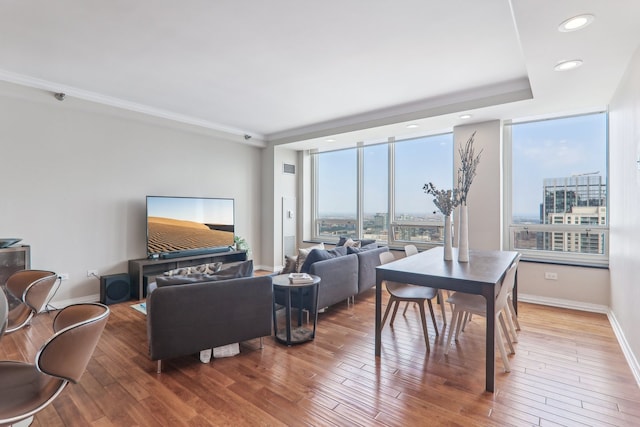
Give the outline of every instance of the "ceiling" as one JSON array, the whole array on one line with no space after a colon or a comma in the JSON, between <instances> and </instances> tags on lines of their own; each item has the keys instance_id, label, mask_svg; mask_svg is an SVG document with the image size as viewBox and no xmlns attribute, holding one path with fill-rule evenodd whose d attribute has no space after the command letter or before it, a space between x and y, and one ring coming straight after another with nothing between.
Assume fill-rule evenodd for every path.
<instances>
[{"instance_id":1,"label":"ceiling","mask_svg":"<svg viewBox=\"0 0 640 427\"><path fill-rule=\"evenodd\" d=\"M329 137L337 143L384 140L392 136L432 133L475 121L516 118L585 111L606 107L634 51L640 46L640 0L445 0L363 0L310 2L301 0L242 1L174 0L103 1L91 0L4 0L0 6L0 79L48 92L65 92L68 99L81 99L164 118L224 133L232 140L244 141L247 134L255 145L291 143L296 150L326 145ZM565 19L585 12L596 15L593 24L579 31L563 33L556 28ZM584 66L560 73L552 69L560 60L582 58ZM459 119L461 112L473 114L469 120ZM420 127L407 130L410 123Z\"/></svg>"}]
</instances>

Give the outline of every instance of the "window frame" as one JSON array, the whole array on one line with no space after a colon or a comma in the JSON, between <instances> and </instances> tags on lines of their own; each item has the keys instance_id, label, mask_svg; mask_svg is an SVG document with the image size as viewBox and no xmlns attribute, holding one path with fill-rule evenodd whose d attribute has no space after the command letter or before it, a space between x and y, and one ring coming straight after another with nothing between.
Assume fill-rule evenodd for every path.
<instances>
[{"instance_id":1,"label":"window frame","mask_svg":"<svg viewBox=\"0 0 640 427\"><path fill-rule=\"evenodd\" d=\"M610 210L609 171L610 167L609 158L609 113L605 110L596 110L581 114L556 116L535 120L512 121L508 120L503 123L503 139L504 203L503 207L504 219L504 247L509 250L521 252L523 260L537 262L607 268L609 264L609 226ZM607 189L606 200L606 224L517 224L513 223L513 149L512 126L516 125L549 120L555 120L596 114L605 114L605 137L606 165L605 184ZM582 234L599 233L603 234L603 253L599 254L516 248L516 234L525 232L574 233Z\"/></svg>"},{"instance_id":2,"label":"window frame","mask_svg":"<svg viewBox=\"0 0 640 427\"><path fill-rule=\"evenodd\" d=\"M385 244L392 248L402 248L408 244L414 244L420 249L428 249L443 245L443 242L424 242L396 239L395 230L399 227L416 227L424 226L425 222L415 221L396 221L395 203L395 150L396 144L411 140L448 135L453 135L452 131L417 136L397 141L394 137L389 137L387 141L369 144L359 143L354 147L343 148L334 150L316 151L310 152L311 160L311 188L312 192L311 201L311 240L337 244L339 237L320 233L320 222L327 219L319 219L318 210L318 169L319 165L318 158L322 153L356 149L357 165L357 192L358 196L356 218L357 225L355 238L363 239L364 211L363 213L364 197L364 148L376 145L386 145L388 149L388 180L387 197L388 233L386 241L377 240L378 243ZM456 147L452 147L451 162L451 182L453 183L455 173L453 159Z\"/></svg>"}]
</instances>

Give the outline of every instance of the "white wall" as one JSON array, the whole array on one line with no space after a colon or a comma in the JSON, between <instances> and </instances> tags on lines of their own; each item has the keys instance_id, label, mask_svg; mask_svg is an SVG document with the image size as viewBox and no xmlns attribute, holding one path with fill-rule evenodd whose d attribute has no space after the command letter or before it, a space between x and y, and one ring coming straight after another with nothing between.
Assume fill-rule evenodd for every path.
<instances>
[{"instance_id":1,"label":"white wall","mask_svg":"<svg viewBox=\"0 0 640 427\"><path fill-rule=\"evenodd\" d=\"M610 225L611 311L626 339L629 347L634 355L637 368L640 355L640 334L637 329L640 324L640 311L638 307L640 300L640 285L638 281L640 270L640 187L640 170L637 162L640 158L640 47L634 55L610 105L610 204L611 208Z\"/></svg>"},{"instance_id":2,"label":"white wall","mask_svg":"<svg viewBox=\"0 0 640 427\"><path fill-rule=\"evenodd\" d=\"M2 156L2 178L0 182L0 236L23 238L23 243L31 245L32 267L70 274L54 298L54 304L95 300L99 292L99 280L86 277L88 269L97 269L101 275L127 272L127 259L146 257L145 236L145 195L233 197L236 203L236 233L246 238L258 263L260 257L261 149L186 130L168 121L157 123L134 113L128 113L69 98L60 103L49 93L2 83L0 87L0 145Z\"/></svg>"},{"instance_id":3,"label":"white wall","mask_svg":"<svg viewBox=\"0 0 640 427\"><path fill-rule=\"evenodd\" d=\"M460 166L459 148L464 146L472 134L476 132L474 139L474 149L476 156L480 153L480 160L477 170L477 175L474 179L468 195L469 233L469 245L470 249L498 250L502 249L502 159L501 161L502 134L500 120L484 122L454 127L454 185L457 181L457 171ZM457 218L455 222L457 231Z\"/></svg>"}]
</instances>

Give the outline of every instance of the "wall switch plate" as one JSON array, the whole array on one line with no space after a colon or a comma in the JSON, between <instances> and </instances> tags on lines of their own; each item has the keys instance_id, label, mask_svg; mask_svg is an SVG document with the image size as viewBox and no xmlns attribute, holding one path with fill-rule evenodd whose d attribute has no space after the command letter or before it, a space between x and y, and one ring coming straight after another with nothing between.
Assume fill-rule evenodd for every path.
<instances>
[{"instance_id":1,"label":"wall switch plate","mask_svg":"<svg viewBox=\"0 0 640 427\"><path fill-rule=\"evenodd\" d=\"M546 280L558 280L558 274L554 272L545 272L545 276L544 276Z\"/></svg>"}]
</instances>

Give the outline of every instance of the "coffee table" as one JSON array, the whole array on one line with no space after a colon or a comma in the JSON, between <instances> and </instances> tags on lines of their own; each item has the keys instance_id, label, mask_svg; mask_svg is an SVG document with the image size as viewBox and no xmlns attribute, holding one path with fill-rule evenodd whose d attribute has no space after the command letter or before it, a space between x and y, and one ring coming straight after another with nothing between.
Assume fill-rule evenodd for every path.
<instances>
[{"instance_id":1,"label":"coffee table","mask_svg":"<svg viewBox=\"0 0 640 427\"><path fill-rule=\"evenodd\" d=\"M277 306L274 293L273 308L273 320L275 337L277 341L288 346L299 344L313 340L315 336L317 321L317 306L319 285L321 280L319 276L311 275L313 281L309 283L295 284L290 282L288 274L278 275L273 277L274 292L277 289L283 290L285 294L285 306L286 314L285 325L285 330L278 330L276 315ZM311 290L311 299L313 303L311 309L313 313L313 329L309 329L301 324L301 313L299 317L298 327L292 329L291 320L291 294L292 290L297 290L300 298L298 308L302 309L303 296L305 288Z\"/></svg>"}]
</instances>

